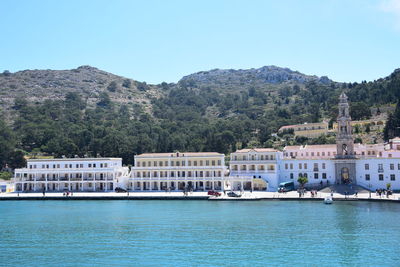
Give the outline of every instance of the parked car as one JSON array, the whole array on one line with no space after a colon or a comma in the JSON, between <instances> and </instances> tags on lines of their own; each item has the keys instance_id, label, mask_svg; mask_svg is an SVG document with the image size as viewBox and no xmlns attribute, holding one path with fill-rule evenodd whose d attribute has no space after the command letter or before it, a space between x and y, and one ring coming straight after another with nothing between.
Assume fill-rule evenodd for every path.
<instances>
[{"instance_id":1,"label":"parked car","mask_svg":"<svg viewBox=\"0 0 400 267\"><path fill-rule=\"evenodd\" d=\"M226 194L230 197L241 197L241 195L236 193L232 191L230 192L229 192Z\"/></svg>"},{"instance_id":2,"label":"parked car","mask_svg":"<svg viewBox=\"0 0 400 267\"><path fill-rule=\"evenodd\" d=\"M128 191L127 190L120 187L116 187L115 190L115 192L119 193L123 193Z\"/></svg>"},{"instance_id":3,"label":"parked car","mask_svg":"<svg viewBox=\"0 0 400 267\"><path fill-rule=\"evenodd\" d=\"M221 193L213 190L209 190L211 191L208 191L208 195L215 196L221 196Z\"/></svg>"}]
</instances>

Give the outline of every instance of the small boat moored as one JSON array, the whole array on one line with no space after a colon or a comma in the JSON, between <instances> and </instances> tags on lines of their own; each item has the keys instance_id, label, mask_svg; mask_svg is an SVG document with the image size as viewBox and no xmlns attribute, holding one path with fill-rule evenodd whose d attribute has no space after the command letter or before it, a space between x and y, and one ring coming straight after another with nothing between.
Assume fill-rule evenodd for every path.
<instances>
[{"instance_id":1,"label":"small boat moored","mask_svg":"<svg viewBox=\"0 0 400 267\"><path fill-rule=\"evenodd\" d=\"M328 196L324 198L324 204L332 204L333 203L333 199L332 196Z\"/></svg>"}]
</instances>

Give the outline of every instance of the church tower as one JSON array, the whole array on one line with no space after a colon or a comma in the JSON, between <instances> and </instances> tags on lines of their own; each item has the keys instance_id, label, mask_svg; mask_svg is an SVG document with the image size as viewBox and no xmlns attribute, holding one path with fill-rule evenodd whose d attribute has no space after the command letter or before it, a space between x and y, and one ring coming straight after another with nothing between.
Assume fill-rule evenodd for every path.
<instances>
[{"instance_id":1,"label":"church tower","mask_svg":"<svg viewBox=\"0 0 400 267\"><path fill-rule=\"evenodd\" d=\"M349 109L348 98L344 92L342 92L339 98L339 112L337 120L338 127L337 128L336 145L337 143L337 153L336 158L355 158L354 151L354 143L352 135L351 116L350 118Z\"/></svg>"},{"instance_id":2,"label":"church tower","mask_svg":"<svg viewBox=\"0 0 400 267\"><path fill-rule=\"evenodd\" d=\"M337 184L356 184L356 159L354 151L354 144L352 134L351 118L349 112L349 107L348 98L344 92L339 96L339 112L337 120L338 125L336 138L337 152L335 159L335 163L336 181Z\"/></svg>"}]
</instances>

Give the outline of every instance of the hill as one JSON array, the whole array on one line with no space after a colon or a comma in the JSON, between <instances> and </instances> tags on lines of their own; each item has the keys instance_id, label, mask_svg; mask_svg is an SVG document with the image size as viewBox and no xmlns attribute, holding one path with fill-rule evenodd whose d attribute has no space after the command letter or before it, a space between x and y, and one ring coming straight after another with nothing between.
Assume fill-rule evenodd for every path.
<instances>
[{"instance_id":1,"label":"hill","mask_svg":"<svg viewBox=\"0 0 400 267\"><path fill-rule=\"evenodd\" d=\"M5 111L9 112L15 100L19 98L23 98L32 103L41 102L48 99L57 100L63 100L67 94L71 92L79 94L89 106L93 107L98 100L101 93L106 92L108 93L112 101L121 104L137 104L142 106L146 109L151 109L150 98L159 97L160 91L154 86L148 85L144 82L140 82L106 72L90 66L82 66L75 69L69 70L26 70L13 73L5 71L0 75L0 108Z\"/></svg>"},{"instance_id":2,"label":"hill","mask_svg":"<svg viewBox=\"0 0 400 267\"><path fill-rule=\"evenodd\" d=\"M285 136L279 138L271 135L283 125L319 121L323 118L334 121L337 115L337 103L339 94L343 91L347 93L351 102L351 115L354 120L369 118L376 113L393 110L400 95L400 71L396 70L389 76L376 81L357 83L341 83L332 81L326 77L309 76L286 68L271 66L247 70L214 70L196 73L184 77L177 83L151 85L115 75L87 66L83 66L76 69L60 71L46 70L23 71L14 73L4 72L0 76L0 106L3 110L4 120L0 120L0 162L16 164L18 157L14 152L58 156L93 156L102 155L123 157L125 163L133 163L133 155L145 152L192 151L214 151L228 153L238 148L253 146L276 147L299 143L328 143L335 139L324 137L313 140L298 139ZM395 130L397 123L395 119L391 126ZM376 138L367 138L364 140L379 140Z\"/></svg>"}]
</instances>

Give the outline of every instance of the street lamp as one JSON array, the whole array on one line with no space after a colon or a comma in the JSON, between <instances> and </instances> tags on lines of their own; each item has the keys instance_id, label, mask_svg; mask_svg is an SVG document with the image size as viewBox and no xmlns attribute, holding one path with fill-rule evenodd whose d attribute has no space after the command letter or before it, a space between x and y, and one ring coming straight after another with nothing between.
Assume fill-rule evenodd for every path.
<instances>
[{"instance_id":1,"label":"street lamp","mask_svg":"<svg viewBox=\"0 0 400 267\"><path fill-rule=\"evenodd\" d=\"M369 192L369 198L371 198L371 187L372 187L371 183L368 184Z\"/></svg>"}]
</instances>

